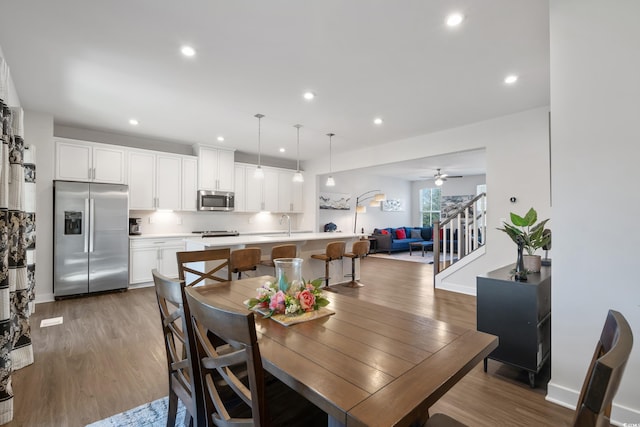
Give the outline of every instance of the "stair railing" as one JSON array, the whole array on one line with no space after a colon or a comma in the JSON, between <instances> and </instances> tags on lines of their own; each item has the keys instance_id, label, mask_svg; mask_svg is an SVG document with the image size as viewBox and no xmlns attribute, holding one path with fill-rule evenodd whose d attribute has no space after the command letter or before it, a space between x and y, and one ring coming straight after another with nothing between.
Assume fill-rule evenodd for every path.
<instances>
[{"instance_id":1,"label":"stair railing","mask_svg":"<svg viewBox=\"0 0 640 427\"><path fill-rule=\"evenodd\" d=\"M455 211L443 221L433 221L433 232L434 280L436 275L479 248L485 244L486 228L486 193L481 193ZM442 234L442 240L438 237Z\"/></svg>"}]
</instances>

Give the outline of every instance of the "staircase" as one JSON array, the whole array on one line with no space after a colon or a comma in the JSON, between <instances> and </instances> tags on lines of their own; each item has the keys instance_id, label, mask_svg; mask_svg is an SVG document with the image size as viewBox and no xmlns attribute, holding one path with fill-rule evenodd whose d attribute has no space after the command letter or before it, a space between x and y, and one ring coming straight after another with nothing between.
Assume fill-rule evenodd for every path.
<instances>
[{"instance_id":1,"label":"staircase","mask_svg":"<svg viewBox=\"0 0 640 427\"><path fill-rule=\"evenodd\" d=\"M434 279L440 273L484 245L486 233L486 193L481 193L454 212L449 217L442 221L434 221L433 227ZM436 236L441 236L440 240Z\"/></svg>"}]
</instances>

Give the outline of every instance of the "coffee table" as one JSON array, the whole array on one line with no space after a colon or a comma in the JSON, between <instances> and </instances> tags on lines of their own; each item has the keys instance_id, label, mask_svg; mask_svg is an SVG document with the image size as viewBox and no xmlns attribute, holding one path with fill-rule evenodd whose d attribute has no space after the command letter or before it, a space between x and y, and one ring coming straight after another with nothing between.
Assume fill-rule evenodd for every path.
<instances>
[{"instance_id":1,"label":"coffee table","mask_svg":"<svg viewBox=\"0 0 640 427\"><path fill-rule=\"evenodd\" d=\"M412 250L415 249L421 249L423 258L425 254L425 251L432 250L433 250L433 242L429 241L420 241L418 242L413 242L409 243L409 248L410 256L412 256Z\"/></svg>"}]
</instances>

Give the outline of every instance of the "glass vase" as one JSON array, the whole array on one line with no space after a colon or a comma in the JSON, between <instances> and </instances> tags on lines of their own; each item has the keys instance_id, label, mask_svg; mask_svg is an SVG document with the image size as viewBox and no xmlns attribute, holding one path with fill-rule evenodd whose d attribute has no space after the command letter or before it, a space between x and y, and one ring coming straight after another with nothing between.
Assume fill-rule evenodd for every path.
<instances>
[{"instance_id":1,"label":"glass vase","mask_svg":"<svg viewBox=\"0 0 640 427\"><path fill-rule=\"evenodd\" d=\"M279 258L274 260L276 274L276 278L279 290L280 290L286 293L292 293L298 290L299 286L303 284L302 273L302 267L303 259L299 258Z\"/></svg>"}]
</instances>

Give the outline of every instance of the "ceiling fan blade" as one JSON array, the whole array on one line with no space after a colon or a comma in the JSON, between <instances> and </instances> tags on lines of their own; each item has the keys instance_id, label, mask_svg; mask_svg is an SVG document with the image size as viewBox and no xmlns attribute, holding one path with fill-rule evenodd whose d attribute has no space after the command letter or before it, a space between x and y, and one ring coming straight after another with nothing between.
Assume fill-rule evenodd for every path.
<instances>
[{"instance_id":1,"label":"ceiling fan blade","mask_svg":"<svg viewBox=\"0 0 640 427\"><path fill-rule=\"evenodd\" d=\"M448 176L448 178L463 178L463 176Z\"/></svg>"}]
</instances>

